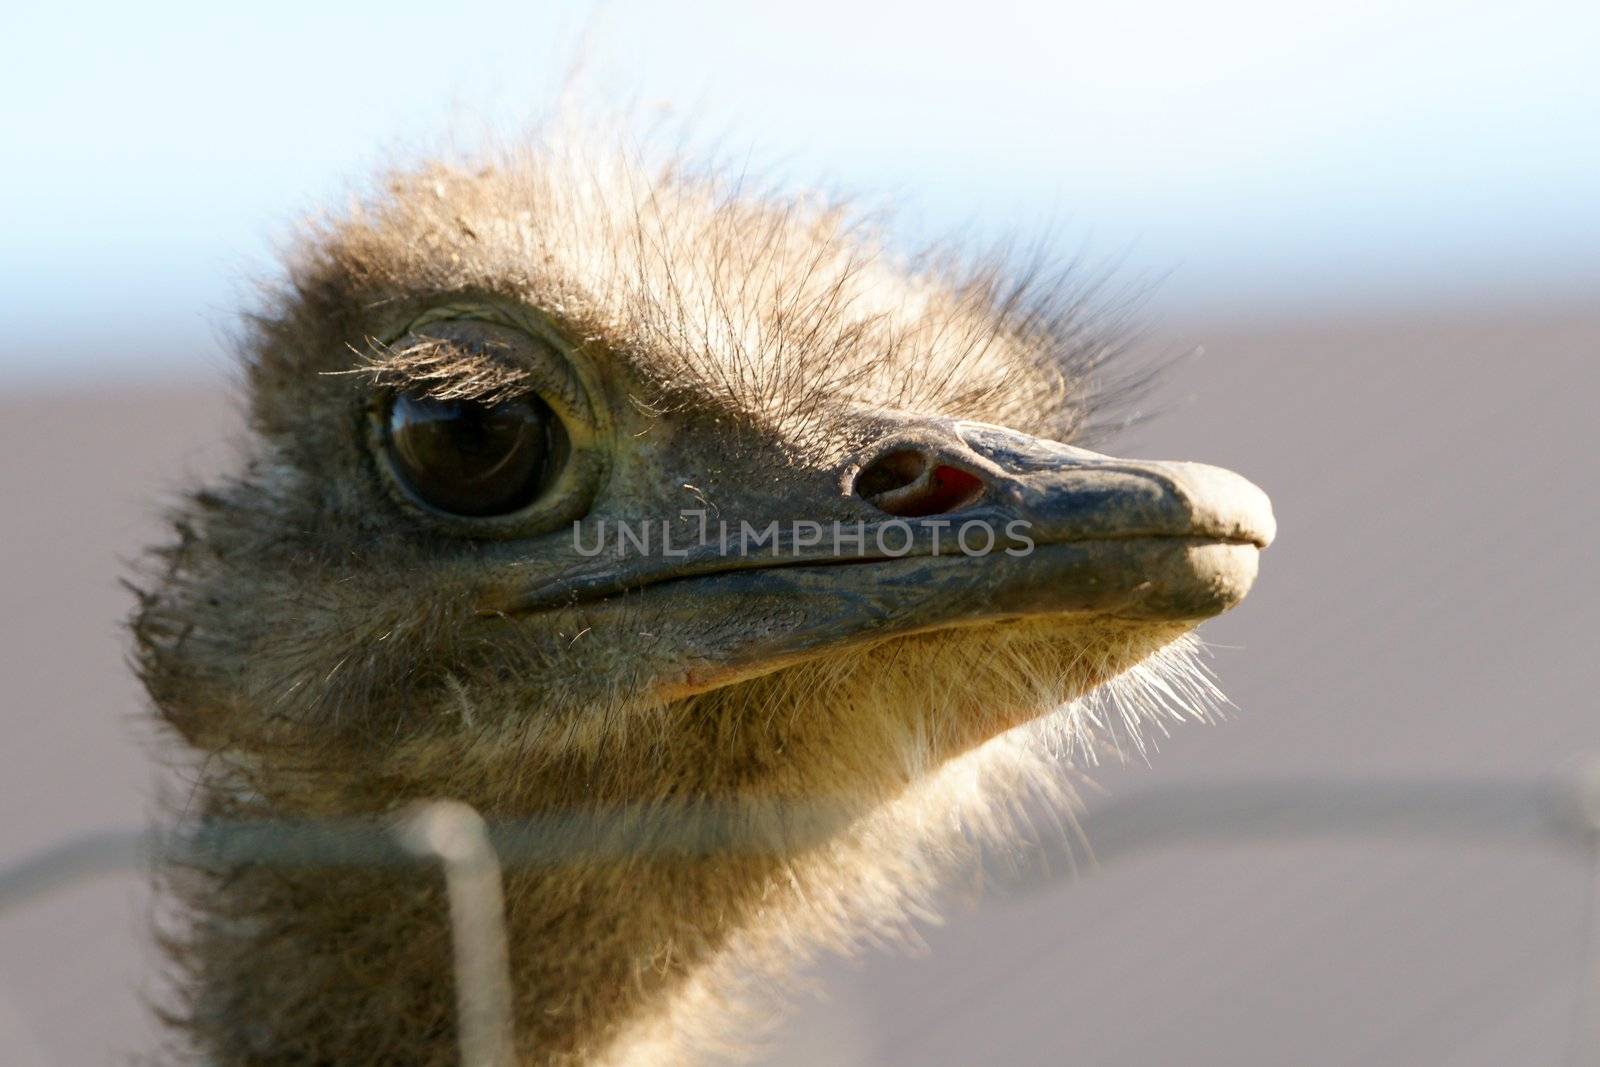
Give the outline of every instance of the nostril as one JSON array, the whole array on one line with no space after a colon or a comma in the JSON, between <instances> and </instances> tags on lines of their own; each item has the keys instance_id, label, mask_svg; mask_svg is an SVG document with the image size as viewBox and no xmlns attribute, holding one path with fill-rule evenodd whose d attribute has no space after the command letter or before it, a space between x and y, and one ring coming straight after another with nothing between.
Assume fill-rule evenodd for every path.
<instances>
[{"instance_id":1,"label":"nostril","mask_svg":"<svg viewBox=\"0 0 1600 1067\"><path fill-rule=\"evenodd\" d=\"M983 481L972 473L947 464L938 463L933 457L915 449L899 449L878 457L860 471L855 481L855 492L880 510L901 517L924 517L956 511L977 501L986 489Z\"/></svg>"},{"instance_id":2,"label":"nostril","mask_svg":"<svg viewBox=\"0 0 1600 1067\"><path fill-rule=\"evenodd\" d=\"M975 475L955 467L939 465L931 472L925 489L911 498L897 502L895 514L908 517L935 515L955 511L974 503L983 493L984 483Z\"/></svg>"}]
</instances>

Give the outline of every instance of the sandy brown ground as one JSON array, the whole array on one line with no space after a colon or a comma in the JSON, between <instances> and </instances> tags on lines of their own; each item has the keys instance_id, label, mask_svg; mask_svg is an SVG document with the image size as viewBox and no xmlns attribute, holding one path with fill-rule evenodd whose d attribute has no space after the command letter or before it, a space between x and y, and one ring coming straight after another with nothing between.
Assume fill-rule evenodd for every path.
<instances>
[{"instance_id":1,"label":"sandy brown ground","mask_svg":"<svg viewBox=\"0 0 1600 1067\"><path fill-rule=\"evenodd\" d=\"M1600 745L1597 583L1596 396L1600 394L1600 316L1569 309L1545 313L1472 311L1266 326L1194 327L1178 335L1208 348L1166 383L1167 416L1135 434L1129 453L1217 462L1244 471L1273 493L1282 529L1250 602L1208 629L1225 687L1242 710L1226 724L1184 729L1164 744L1153 766L1100 771L1099 782L1123 796L1154 784L1298 773L1540 774ZM1456 842L1321 840L1167 847L1030 895L959 910L914 954L886 951L823 969L823 999L804 1006L772 1060L850 1064L1557 1064L1566 1053L1583 955L1585 868L1574 858L1534 847ZM140 821L154 789L118 623L130 600L116 585L123 558L152 536L158 494L220 464L233 411L217 390L92 386L0 397L0 587L3 591L0 726L0 859L75 831ZM78 886L0 920L0 1062L14 1066L107 1064L151 1040L136 994L156 981L139 878L121 876Z\"/></svg>"}]
</instances>

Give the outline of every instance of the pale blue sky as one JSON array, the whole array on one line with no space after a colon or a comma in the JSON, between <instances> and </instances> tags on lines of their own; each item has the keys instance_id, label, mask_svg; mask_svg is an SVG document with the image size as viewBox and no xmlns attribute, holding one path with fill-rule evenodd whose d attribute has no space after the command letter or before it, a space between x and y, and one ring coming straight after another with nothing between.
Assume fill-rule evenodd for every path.
<instances>
[{"instance_id":1,"label":"pale blue sky","mask_svg":"<svg viewBox=\"0 0 1600 1067\"><path fill-rule=\"evenodd\" d=\"M0 66L0 315L13 367L27 374L217 365L215 331L226 327L246 277L271 270L270 245L299 211L350 191L376 166L488 124L504 132L548 106L585 39L590 93L692 117L726 152L797 183L817 180L900 206L911 238L959 230L982 236L1049 234L1061 251L1121 261L1130 277L1165 276L1156 303L1181 312L1231 313L1600 293L1600 5L1574 0L1495 5L1423 0L1414 3L1125 0L1115 4L763 3L491 3L62 5L11 1L0 17L7 62Z\"/></svg>"}]
</instances>

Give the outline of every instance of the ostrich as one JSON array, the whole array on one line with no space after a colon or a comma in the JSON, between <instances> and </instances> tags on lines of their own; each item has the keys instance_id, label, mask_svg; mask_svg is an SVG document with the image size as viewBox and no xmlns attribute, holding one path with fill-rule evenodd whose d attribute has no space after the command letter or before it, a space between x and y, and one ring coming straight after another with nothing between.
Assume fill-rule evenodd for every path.
<instances>
[{"instance_id":1,"label":"ostrich","mask_svg":"<svg viewBox=\"0 0 1600 1067\"><path fill-rule=\"evenodd\" d=\"M1005 798L1052 780L1061 750L1132 736L1145 694L1203 695L1186 634L1246 595L1274 526L1266 496L1237 474L1197 464L1116 460L1081 447L1107 418L1106 362L1118 349L1061 289L941 255L895 256L875 229L835 203L752 193L689 168L563 143L399 170L347 212L309 224L241 338L249 427L236 473L175 506L173 540L153 553L132 623L138 668L166 733L195 758L185 812L198 819L387 817L421 798L454 797L499 820L573 811L728 812L755 848L586 856L505 872L519 1064L678 1063L724 1045L753 975L776 975L807 954L900 929L970 840L1003 831ZM219 861L162 872L180 918L168 931L178 997L168 1010L186 1054L218 1064L450 1064L455 1056L449 932L436 876L390 870L311 870ZM820 837L794 815L822 805L839 816Z\"/></svg>"}]
</instances>

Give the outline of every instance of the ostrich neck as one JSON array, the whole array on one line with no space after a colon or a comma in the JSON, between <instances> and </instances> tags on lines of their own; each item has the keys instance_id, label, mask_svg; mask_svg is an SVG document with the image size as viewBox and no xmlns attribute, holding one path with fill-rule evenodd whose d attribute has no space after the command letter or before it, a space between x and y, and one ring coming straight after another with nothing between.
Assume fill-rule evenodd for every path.
<instances>
[{"instance_id":1,"label":"ostrich neck","mask_svg":"<svg viewBox=\"0 0 1600 1067\"><path fill-rule=\"evenodd\" d=\"M192 972L188 1024L203 1055L216 1064L455 1064L459 1057L448 906L438 870L284 868L250 864L222 870L173 872L181 895L196 915L178 955ZM819 856L744 852L712 858L676 855L507 867L504 883L519 1065L679 1062L690 1025L716 1029L726 1015L715 1009L732 942L747 938L756 918L770 924L798 870L824 861Z\"/></svg>"}]
</instances>

